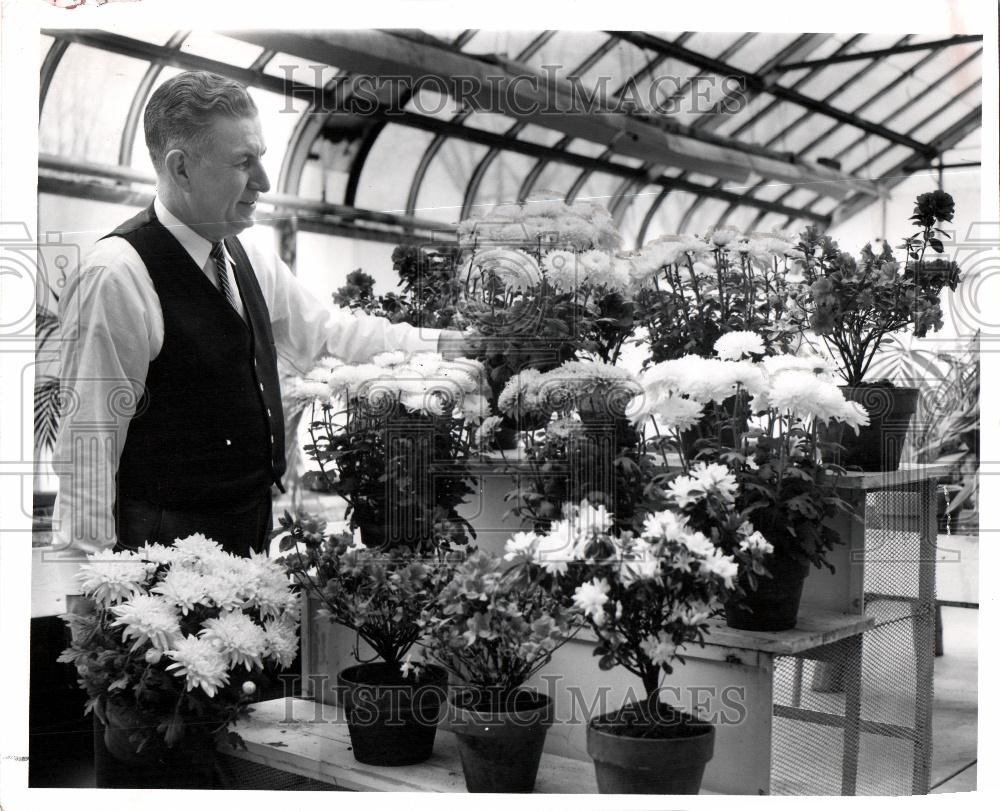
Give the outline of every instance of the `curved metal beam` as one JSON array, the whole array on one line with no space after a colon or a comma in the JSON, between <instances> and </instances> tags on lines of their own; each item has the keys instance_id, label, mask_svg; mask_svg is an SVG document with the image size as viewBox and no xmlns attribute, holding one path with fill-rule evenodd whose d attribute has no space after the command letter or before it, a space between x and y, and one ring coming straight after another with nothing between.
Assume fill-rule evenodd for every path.
<instances>
[{"instance_id":1,"label":"curved metal beam","mask_svg":"<svg viewBox=\"0 0 1000 811\"><path fill-rule=\"evenodd\" d=\"M118 164L124 166L130 166L136 136L141 115L153 86L165 66L162 62L151 62L148 67L136 90L129 108L123 128L119 151ZM164 47L176 49L180 47L191 32L182 30L176 32L169 38Z\"/></svg>"},{"instance_id":2,"label":"curved metal beam","mask_svg":"<svg viewBox=\"0 0 1000 811\"><path fill-rule=\"evenodd\" d=\"M431 164L445 143L447 136L439 134L435 136L432 142L428 145L415 170L407 197L406 210L408 216L412 216L415 211L420 189ZM520 60L529 58L548 42L555 35L556 31L544 31L529 43L515 59ZM465 120L472 112L471 111L459 113L452 118L453 123L459 123Z\"/></svg>"},{"instance_id":3,"label":"curved metal beam","mask_svg":"<svg viewBox=\"0 0 1000 811\"><path fill-rule=\"evenodd\" d=\"M648 230L656 213L668 195L670 191L669 187L664 187L651 204L649 209L644 217L637 235L636 244L636 248L641 248L645 242L645 237Z\"/></svg>"},{"instance_id":4,"label":"curved metal beam","mask_svg":"<svg viewBox=\"0 0 1000 811\"><path fill-rule=\"evenodd\" d=\"M56 70L70 43L68 40L56 38L51 45L43 61L40 72L39 117L40 117Z\"/></svg>"}]
</instances>

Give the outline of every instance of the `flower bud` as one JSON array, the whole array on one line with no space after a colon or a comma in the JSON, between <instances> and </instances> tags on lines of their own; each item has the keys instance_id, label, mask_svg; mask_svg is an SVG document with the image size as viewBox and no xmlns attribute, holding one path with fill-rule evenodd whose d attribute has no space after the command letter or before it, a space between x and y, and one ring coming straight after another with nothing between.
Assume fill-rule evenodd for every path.
<instances>
[{"instance_id":1,"label":"flower bud","mask_svg":"<svg viewBox=\"0 0 1000 811\"><path fill-rule=\"evenodd\" d=\"M253 681L247 680L242 685L242 692L248 696L252 695L256 692L257 686Z\"/></svg>"},{"instance_id":2,"label":"flower bud","mask_svg":"<svg viewBox=\"0 0 1000 811\"><path fill-rule=\"evenodd\" d=\"M154 648L151 648L146 652L145 657L145 661L150 664L157 664L161 660L162 656L162 652Z\"/></svg>"}]
</instances>

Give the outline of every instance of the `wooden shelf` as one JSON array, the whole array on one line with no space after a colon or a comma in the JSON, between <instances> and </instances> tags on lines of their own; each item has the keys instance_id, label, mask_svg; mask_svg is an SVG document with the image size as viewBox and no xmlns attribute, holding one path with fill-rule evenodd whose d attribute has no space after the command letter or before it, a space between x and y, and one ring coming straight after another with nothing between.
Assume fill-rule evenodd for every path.
<instances>
[{"instance_id":1,"label":"wooden shelf","mask_svg":"<svg viewBox=\"0 0 1000 811\"><path fill-rule=\"evenodd\" d=\"M853 613L843 613L811 608L803 604L800 610L796 628L788 631L773 632L748 631L729 628L721 618L710 622L710 631L705 644L717 646L762 652L775 655L794 655L859 634L874 626L874 617Z\"/></svg>"},{"instance_id":2,"label":"wooden shelf","mask_svg":"<svg viewBox=\"0 0 1000 811\"><path fill-rule=\"evenodd\" d=\"M224 747L220 750L228 755L356 791L450 792L464 793L466 789L455 736L442 726L437 731L433 755L429 760L412 766L382 767L367 765L354 760L343 708L303 699L282 698L255 704L250 719L238 722L236 729L246 743L247 751ZM534 792L576 794L598 792L592 762L543 754Z\"/></svg>"}]
</instances>

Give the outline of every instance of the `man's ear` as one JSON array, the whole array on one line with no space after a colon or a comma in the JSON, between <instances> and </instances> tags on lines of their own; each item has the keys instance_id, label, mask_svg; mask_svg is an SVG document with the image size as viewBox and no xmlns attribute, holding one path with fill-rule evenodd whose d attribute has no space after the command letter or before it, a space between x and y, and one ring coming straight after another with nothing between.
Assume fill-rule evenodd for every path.
<instances>
[{"instance_id":1,"label":"man's ear","mask_svg":"<svg viewBox=\"0 0 1000 811\"><path fill-rule=\"evenodd\" d=\"M181 189L189 190L191 181L190 176L190 161L187 155L181 149L171 149L164 158L164 169L171 182Z\"/></svg>"}]
</instances>

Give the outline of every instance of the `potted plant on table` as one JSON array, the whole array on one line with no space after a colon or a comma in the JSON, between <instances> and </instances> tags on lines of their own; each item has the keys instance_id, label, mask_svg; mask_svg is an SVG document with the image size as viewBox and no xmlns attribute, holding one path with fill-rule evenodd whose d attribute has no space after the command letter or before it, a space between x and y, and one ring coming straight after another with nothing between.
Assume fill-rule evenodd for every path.
<instances>
[{"instance_id":1,"label":"potted plant on table","mask_svg":"<svg viewBox=\"0 0 1000 811\"><path fill-rule=\"evenodd\" d=\"M409 663L409 651L419 635L421 612L436 599L464 555L442 545L436 552L419 554L404 544L384 551L367 547L353 533L324 534L325 522L307 514L294 519L286 513L281 522L279 549L287 554L281 559L290 576L318 607L317 616L355 631L354 657L359 663L338 673L338 694L345 709L354 758L363 763L385 766L407 765L422 762L432 755L440 706L447 690L448 672L434 665L417 670ZM359 644L362 640L371 647L377 660L363 662Z\"/></svg>"},{"instance_id":2,"label":"potted plant on table","mask_svg":"<svg viewBox=\"0 0 1000 811\"><path fill-rule=\"evenodd\" d=\"M587 731L587 750L594 760L599 790L603 793L697 794L705 766L712 757L714 726L660 700L660 679L673 673L675 661L683 663L684 646L704 643L708 620L721 606L721 602L735 585L738 566L708 535L694 529L678 511L667 509L647 515L640 531L616 533L610 513L585 502L564 507L565 518L543 533L520 533L508 542L508 555L517 564L543 568L548 574L543 584L592 629L598 641L594 650L603 671L620 665L641 679L646 698L590 720Z\"/></svg>"},{"instance_id":3,"label":"potted plant on table","mask_svg":"<svg viewBox=\"0 0 1000 811\"><path fill-rule=\"evenodd\" d=\"M467 789L471 792L525 793L533 790L546 733L553 720L553 706L550 697L522 685L549 661L554 651L575 633L568 612L554 596L539 585L538 567L506 567L503 560L480 549L456 567L452 578L422 613L420 643L428 660L445 668L457 680L449 699L450 725L457 738Z\"/></svg>"},{"instance_id":4,"label":"potted plant on table","mask_svg":"<svg viewBox=\"0 0 1000 811\"><path fill-rule=\"evenodd\" d=\"M570 205L558 200L541 200L518 206L498 206L479 217L461 222L458 229L462 260L458 276L464 285L463 316L483 336L481 357L486 365L493 390L492 405L513 376L529 370L548 371L562 363L589 355L614 364L632 330L632 304L626 292L629 286L628 264L613 254L621 241L609 213L602 206L583 202ZM506 414L505 427L512 431L534 430L535 421L525 422L517 415Z\"/></svg>"},{"instance_id":5,"label":"potted plant on table","mask_svg":"<svg viewBox=\"0 0 1000 811\"><path fill-rule=\"evenodd\" d=\"M661 452L667 471L655 479L666 491L669 503L686 516L695 528L707 533L719 523L703 496L711 489L721 487L719 498L743 521L749 521L762 538L751 542L749 535L728 534L736 543L722 545L725 552L742 558L749 547L767 544L765 557L756 563L746 559L739 578L742 596L727 603L727 620L732 627L754 630L787 630L795 625L803 583L811 566L830 566L826 554L841 540L829 521L850 508L837 492L837 479L843 469L821 459L823 444L818 433L822 423L840 422L856 430L868 420L862 406L846 400L832 381L823 358L778 355L755 362L739 359L761 345L751 334L733 333L746 341L745 352L732 351L733 338L719 339L730 360L692 356L653 365L640 376L645 392L634 404L634 419L648 422L657 435L649 444ZM713 412L714 435L699 436L694 457L688 454L684 433L697 428L705 411ZM727 409L732 402L746 403L747 423L741 408Z\"/></svg>"},{"instance_id":6,"label":"potted plant on table","mask_svg":"<svg viewBox=\"0 0 1000 811\"><path fill-rule=\"evenodd\" d=\"M837 434L831 434L829 440L844 445L839 460L844 466L859 466L864 470L896 470L910 422L917 405L918 389L895 387L888 381L868 381L866 376L881 346L891 336L910 328L918 339L942 327L941 293L946 287L954 291L960 280L960 270L952 260L925 258L928 248L938 255L945 251L941 238L948 235L936 225L941 222L952 222L955 201L946 192L936 191L918 196L911 221L922 229L903 241L904 259L898 262L887 242L877 253L868 243L857 261L831 239L820 235L815 228L806 229L800 241L802 279L789 293L794 304L793 316L803 334L815 333L836 362L848 397L863 404L872 418L867 428L845 444Z\"/></svg>"},{"instance_id":7,"label":"potted plant on table","mask_svg":"<svg viewBox=\"0 0 1000 811\"><path fill-rule=\"evenodd\" d=\"M463 544L474 530L456 511L472 491L473 475L469 463L478 453L476 426L489 416L482 365L470 360L445 361L438 353L387 352L374 357L371 363L351 365L330 358L296 383L296 396L313 401L307 454L318 463L326 488L346 499L351 529L358 528L367 546L383 548L405 545L417 551L435 551L443 540L452 545Z\"/></svg>"},{"instance_id":8,"label":"potted plant on table","mask_svg":"<svg viewBox=\"0 0 1000 811\"><path fill-rule=\"evenodd\" d=\"M297 655L298 601L281 566L259 554L244 559L225 553L219 545L198 535L175 541L174 546L147 545L134 552L92 554L76 576L92 610L65 616L73 640L58 661L74 664L88 697L84 713L94 713L113 764L98 763L98 781L133 787L213 787L216 745L242 745L240 737L229 729L253 701L266 668L273 664L288 667Z\"/></svg>"}]
</instances>

